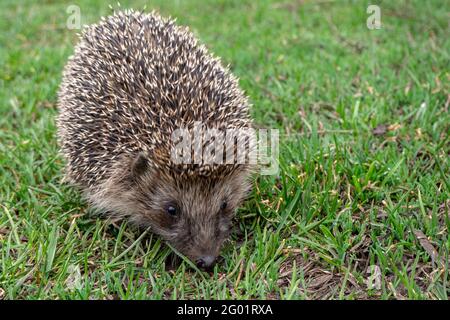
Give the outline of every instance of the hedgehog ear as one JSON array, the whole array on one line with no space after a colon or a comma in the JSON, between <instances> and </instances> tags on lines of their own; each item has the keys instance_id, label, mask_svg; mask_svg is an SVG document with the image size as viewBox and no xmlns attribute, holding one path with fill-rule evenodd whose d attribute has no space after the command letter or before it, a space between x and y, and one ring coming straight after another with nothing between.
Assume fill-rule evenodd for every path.
<instances>
[{"instance_id":1,"label":"hedgehog ear","mask_svg":"<svg viewBox=\"0 0 450 320\"><path fill-rule=\"evenodd\" d=\"M131 167L131 172L133 177L138 177L140 176L148 170L149 164L147 157L143 153L139 153L135 159L133 161Z\"/></svg>"}]
</instances>

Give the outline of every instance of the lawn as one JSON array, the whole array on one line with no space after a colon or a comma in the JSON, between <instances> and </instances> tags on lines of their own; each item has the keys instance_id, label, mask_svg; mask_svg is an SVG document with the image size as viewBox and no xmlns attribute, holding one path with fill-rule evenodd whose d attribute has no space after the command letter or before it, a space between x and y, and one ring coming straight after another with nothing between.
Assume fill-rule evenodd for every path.
<instances>
[{"instance_id":1,"label":"lawn","mask_svg":"<svg viewBox=\"0 0 450 320\"><path fill-rule=\"evenodd\" d=\"M61 1L24 1L2 0L0 8L0 299L348 299L448 299L450 292L449 259L450 195L450 115L450 42L448 1L376 1L381 10L381 30L370 30L367 26L367 1L224 1L121 1L121 7L156 9L163 15L176 17L179 24L188 25L207 47L231 67L251 99L253 115L257 126L280 129L280 170L277 176L255 176L253 192L236 216L235 229L222 251L222 259L209 274L195 270L185 261L172 264L174 252L157 237L147 232L141 233L125 223L117 224L98 219L85 203L76 189L61 182L63 164L55 138L56 95L63 67L77 40L77 31L66 28L68 4ZM105 1L76 1L84 24L93 23L112 12Z\"/></svg>"}]
</instances>

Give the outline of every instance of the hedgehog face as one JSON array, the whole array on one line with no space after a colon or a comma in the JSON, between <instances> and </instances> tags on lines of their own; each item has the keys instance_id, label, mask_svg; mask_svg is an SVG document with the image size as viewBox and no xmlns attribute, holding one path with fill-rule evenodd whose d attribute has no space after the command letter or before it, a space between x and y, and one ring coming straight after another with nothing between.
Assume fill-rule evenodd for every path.
<instances>
[{"instance_id":1,"label":"hedgehog face","mask_svg":"<svg viewBox=\"0 0 450 320\"><path fill-rule=\"evenodd\" d=\"M135 191L132 192L140 204L137 214L141 217L142 223L151 227L154 232L160 235L174 247L194 262L201 268L208 268L213 265L224 241L230 233L234 214L250 188L246 172L238 169L223 177L218 178L199 176L183 178L172 173L166 174L154 169L145 168L145 159L137 159L133 171L135 175Z\"/></svg>"}]
</instances>

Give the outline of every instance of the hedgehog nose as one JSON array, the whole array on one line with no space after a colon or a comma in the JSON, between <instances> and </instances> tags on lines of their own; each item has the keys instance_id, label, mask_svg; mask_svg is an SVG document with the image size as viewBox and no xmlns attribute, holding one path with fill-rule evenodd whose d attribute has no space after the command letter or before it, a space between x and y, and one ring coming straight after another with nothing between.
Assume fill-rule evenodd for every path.
<instances>
[{"instance_id":1,"label":"hedgehog nose","mask_svg":"<svg viewBox=\"0 0 450 320\"><path fill-rule=\"evenodd\" d=\"M200 258L196 261L197 267L204 269L209 268L213 266L215 261L215 257L210 255L206 256L204 256Z\"/></svg>"}]
</instances>

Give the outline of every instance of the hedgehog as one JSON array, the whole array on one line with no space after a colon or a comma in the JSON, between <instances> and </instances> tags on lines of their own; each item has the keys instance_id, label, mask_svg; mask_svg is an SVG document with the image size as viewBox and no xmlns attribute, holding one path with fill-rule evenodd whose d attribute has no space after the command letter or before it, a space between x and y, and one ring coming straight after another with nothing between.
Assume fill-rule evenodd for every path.
<instances>
[{"instance_id":1,"label":"hedgehog","mask_svg":"<svg viewBox=\"0 0 450 320\"><path fill-rule=\"evenodd\" d=\"M224 241L229 237L236 211L249 194L254 166L245 162L212 163L207 161L184 163L174 162L172 150L177 143L172 138L175 131L183 127L189 135L195 134L195 123L201 123L204 128L213 128L220 131L252 129L252 120L249 113L249 100L228 67L224 67L219 59L208 52L187 27L178 26L172 18L163 18L157 12L146 13L129 9L113 13L96 24L84 27L79 40L63 71L63 77L58 93L57 135L61 153L65 161L65 181L79 187L90 206L110 218L127 220L133 224L150 230L161 237L180 253L204 269L212 267L217 259ZM237 144L245 142L239 135L233 147L225 147L225 151L235 153Z\"/></svg>"}]
</instances>

